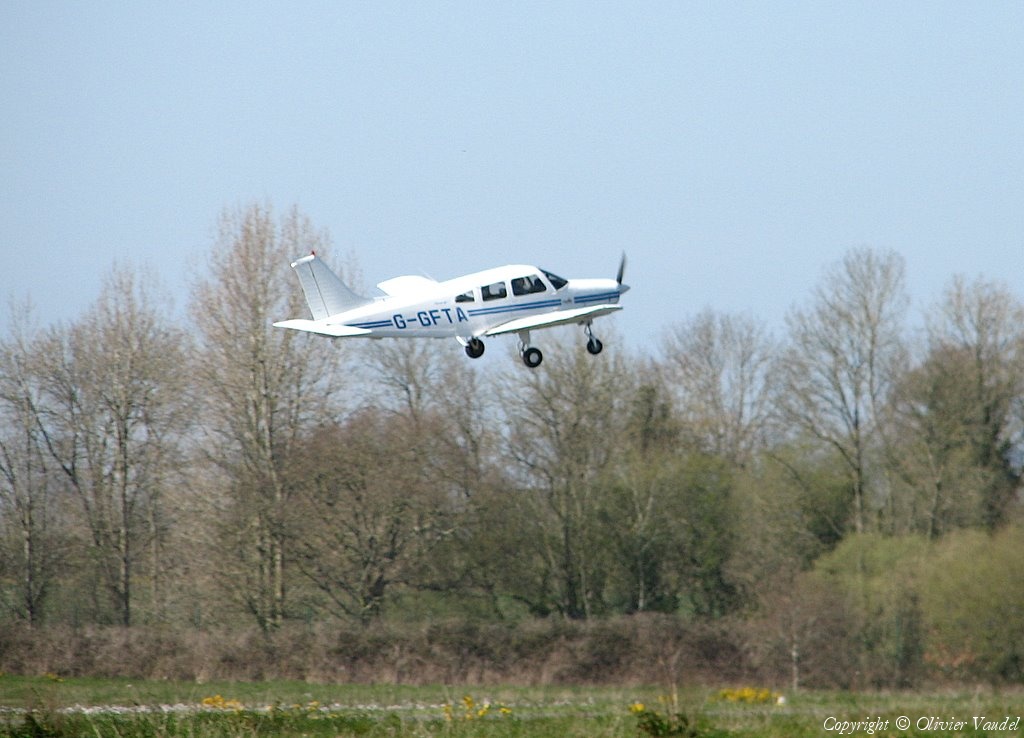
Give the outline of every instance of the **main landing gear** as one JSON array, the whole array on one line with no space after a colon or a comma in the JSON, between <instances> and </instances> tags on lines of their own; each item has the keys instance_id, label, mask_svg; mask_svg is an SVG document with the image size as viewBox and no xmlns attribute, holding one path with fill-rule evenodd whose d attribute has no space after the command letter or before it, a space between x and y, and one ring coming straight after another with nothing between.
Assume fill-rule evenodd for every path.
<instances>
[{"instance_id":1,"label":"main landing gear","mask_svg":"<svg viewBox=\"0 0 1024 738\"><path fill-rule=\"evenodd\" d=\"M537 368L543 361L543 354L540 349L530 345L530 331L519 331L519 350L522 361L529 369ZM478 337L465 339L459 338L460 343L464 346L465 353L471 358L475 359L479 358L484 354L485 348L484 342ZM599 355L603 349L603 344L593 333L591 323L587 321L584 325L584 331L587 338L586 349L592 355Z\"/></svg>"},{"instance_id":2,"label":"main landing gear","mask_svg":"<svg viewBox=\"0 0 1024 738\"><path fill-rule=\"evenodd\" d=\"M525 365L530 368L535 368L541 364L543 360L543 354L538 348L532 347L527 347L522 352L522 359Z\"/></svg>"},{"instance_id":3,"label":"main landing gear","mask_svg":"<svg viewBox=\"0 0 1024 738\"><path fill-rule=\"evenodd\" d=\"M530 336L528 331L524 331L519 333L520 342L519 347L521 357L525 365L531 369L539 366L543 360L543 353L538 349L531 346L529 340ZM584 329L587 340L586 346L588 353L595 356L601 353L603 349L603 343L593 334L591 321L584 324Z\"/></svg>"},{"instance_id":4,"label":"main landing gear","mask_svg":"<svg viewBox=\"0 0 1024 738\"><path fill-rule=\"evenodd\" d=\"M529 368L536 368L543 362L543 354L538 348L530 346L530 336L529 331L523 331L519 333L519 351L524 364Z\"/></svg>"}]
</instances>

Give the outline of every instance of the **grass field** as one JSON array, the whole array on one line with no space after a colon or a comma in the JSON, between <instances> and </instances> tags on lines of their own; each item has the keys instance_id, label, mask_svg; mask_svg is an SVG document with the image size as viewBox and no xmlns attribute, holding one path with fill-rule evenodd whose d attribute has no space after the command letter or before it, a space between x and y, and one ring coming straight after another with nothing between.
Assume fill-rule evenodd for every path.
<instances>
[{"instance_id":1,"label":"grass field","mask_svg":"<svg viewBox=\"0 0 1024 738\"><path fill-rule=\"evenodd\" d=\"M417 687L396 685L332 685L295 682L237 683L140 682L130 680L0 676L0 736L60 737L64 736L182 738L273 736L391 736L400 737L463 736L467 738L679 736L794 738L835 735L930 736L995 736L1024 734L1024 695L1021 691L876 694L817 692L778 695L767 690L691 688L681 691L677 710L658 688ZM904 730L896 725L901 718L910 723Z\"/></svg>"}]
</instances>

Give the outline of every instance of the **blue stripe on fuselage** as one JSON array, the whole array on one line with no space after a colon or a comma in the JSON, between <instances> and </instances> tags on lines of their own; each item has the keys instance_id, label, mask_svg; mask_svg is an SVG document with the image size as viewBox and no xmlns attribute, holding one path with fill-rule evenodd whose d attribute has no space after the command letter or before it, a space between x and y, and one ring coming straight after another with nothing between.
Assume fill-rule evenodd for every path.
<instances>
[{"instance_id":1,"label":"blue stripe on fuselage","mask_svg":"<svg viewBox=\"0 0 1024 738\"><path fill-rule=\"evenodd\" d=\"M351 327L366 329L370 329L390 327L392 324L392 320L379 320L377 321L359 323L355 323L351 324Z\"/></svg>"},{"instance_id":2,"label":"blue stripe on fuselage","mask_svg":"<svg viewBox=\"0 0 1024 738\"><path fill-rule=\"evenodd\" d=\"M517 305L504 305L487 308L468 309L468 314L471 316L494 315L506 312L515 312L527 310L556 307L561 304L561 299L552 299Z\"/></svg>"},{"instance_id":3,"label":"blue stripe on fuselage","mask_svg":"<svg viewBox=\"0 0 1024 738\"><path fill-rule=\"evenodd\" d=\"M591 295L577 296L574 301L577 304L583 304L601 302L617 301L621 294L617 291L613 291Z\"/></svg>"}]
</instances>

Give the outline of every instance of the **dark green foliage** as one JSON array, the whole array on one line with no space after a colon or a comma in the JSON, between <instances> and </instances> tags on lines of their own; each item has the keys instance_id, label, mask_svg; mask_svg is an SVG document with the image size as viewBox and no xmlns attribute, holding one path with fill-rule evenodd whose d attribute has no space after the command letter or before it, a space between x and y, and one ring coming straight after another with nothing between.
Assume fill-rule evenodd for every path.
<instances>
[{"instance_id":1,"label":"dark green foliage","mask_svg":"<svg viewBox=\"0 0 1024 738\"><path fill-rule=\"evenodd\" d=\"M236 736L301 736L317 737L387 735L401 735L401 720L397 715L372 716L355 712L345 713L312 714L300 711L276 710L265 713L246 711L234 713L200 713L179 715L141 714L104 714L94 715L72 714L45 715L35 712L26 713L21 722L5 727L0 723L0 735L4 738L77 738L81 736L122 736L134 738L171 738L175 736L201 736L205 738L232 738Z\"/></svg>"},{"instance_id":2,"label":"dark green foliage","mask_svg":"<svg viewBox=\"0 0 1024 738\"><path fill-rule=\"evenodd\" d=\"M4 730L0 726L0 734L12 738L58 738L64 735L69 735L60 727L59 723L54 723L45 717L39 715L35 712L27 712L19 725L15 724Z\"/></svg>"},{"instance_id":3,"label":"dark green foliage","mask_svg":"<svg viewBox=\"0 0 1024 738\"><path fill-rule=\"evenodd\" d=\"M637 724L638 729L641 733L657 737L677 736L681 738L698 738L703 734L690 724L690 720L684 713L664 714L649 710L642 710L636 714Z\"/></svg>"}]
</instances>

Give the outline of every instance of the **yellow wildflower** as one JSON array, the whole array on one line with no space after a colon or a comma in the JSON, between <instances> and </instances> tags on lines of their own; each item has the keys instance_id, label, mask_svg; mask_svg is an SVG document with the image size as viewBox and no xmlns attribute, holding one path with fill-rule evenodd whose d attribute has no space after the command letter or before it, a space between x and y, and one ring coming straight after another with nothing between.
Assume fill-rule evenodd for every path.
<instances>
[{"instance_id":1,"label":"yellow wildflower","mask_svg":"<svg viewBox=\"0 0 1024 738\"><path fill-rule=\"evenodd\" d=\"M226 699L219 694L216 694L211 697L205 697L202 701L202 706L218 709L240 711L243 709L242 703L235 699Z\"/></svg>"}]
</instances>

